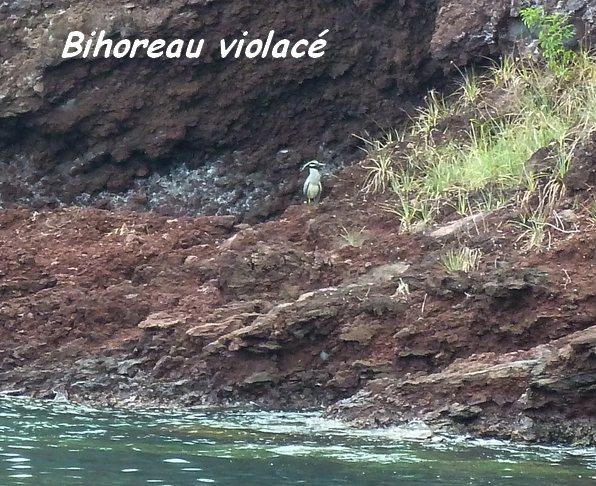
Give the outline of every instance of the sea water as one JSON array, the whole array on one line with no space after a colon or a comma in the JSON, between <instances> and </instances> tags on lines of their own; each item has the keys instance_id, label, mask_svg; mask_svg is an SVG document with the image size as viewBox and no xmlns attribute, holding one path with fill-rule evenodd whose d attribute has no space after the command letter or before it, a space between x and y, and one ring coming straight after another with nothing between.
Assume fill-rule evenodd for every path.
<instances>
[{"instance_id":1,"label":"sea water","mask_svg":"<svg viewBox=\"0 0 596 486\"><path fill-rule=\"evenodd\" d=\"M375 430L353 430L335 421L323 419L319 412L275 412L236 410L212 412L200 410L101 410L57 402L43 402L3 396L0 400L0 485L95 485L191 485L210 484L230 486L336 485L371 486L396 485L541 485L596 485L596 449L516 444L504 441L430 436L424 426L414 423L406 427Z\"/></svg>"}]
</instances>

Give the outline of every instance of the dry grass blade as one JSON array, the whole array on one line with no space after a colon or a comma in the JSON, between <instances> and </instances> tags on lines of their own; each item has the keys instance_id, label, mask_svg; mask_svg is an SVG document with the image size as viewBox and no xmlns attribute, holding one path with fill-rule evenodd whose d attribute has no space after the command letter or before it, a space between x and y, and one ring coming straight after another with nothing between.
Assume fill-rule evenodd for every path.
<instances>
[{"instance_id":1,"label":"dry grass blade","mask_svg":"<svg viewBox=\"0 0 596 486\"><path fill-rule=\"evenodd\" d=\"M440 260L442 266L450 273L462 272L467 273L478 269L482 253L480 249L471 249L465 246L460 246L453 248L449 248L441 255Z\"/></svg>"}]
</instances>

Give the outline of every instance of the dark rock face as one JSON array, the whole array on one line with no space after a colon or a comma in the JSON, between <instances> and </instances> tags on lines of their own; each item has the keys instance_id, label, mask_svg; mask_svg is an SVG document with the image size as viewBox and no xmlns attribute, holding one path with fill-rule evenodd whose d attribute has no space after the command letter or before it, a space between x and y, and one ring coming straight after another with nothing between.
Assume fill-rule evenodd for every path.
<instances>
[{"instance_id":1,"label":"dark rock face","mask_svg":"<svg viewBox=\"0 0 596 486\"><path fill-rule=\"evenodd\" d=\"M498 53L501 43L511 44L509 1L457 2L390 0L335 2L316 0L297 2L202 1L177 0L160 6L146 0L135 3L66 1L49 2L9 2L0 8L0 133L1 199L2 203L77 203L154 210L169 214L189 212L209 214L232 212L257 220L279 212L299 194L298 168L303 160L316 157L334 167L351 162L359 142L351 135L395 126L414 99L441 73L453 71L453 62L461 66ZM205 39L206 45L201 59L60 59L65 40L72 29L88 34L104 29L112 39ZM246 30L249 38L265 38L270 29L280 37L314 39L328 28L326 54L318 59L221 59L218 52L219 40L241 37ZM592 8L588 2L569 2L568 8L589 31ZM107 196L122 193L119 199Z\"/></svg>"},{"instance_id":2,"label":"dark rock face","mask_svg":"<svg viewBox=\"0 0 596 486\"><path fill-rule=\"evenodd\" d=\"M354 147L349 134L376 125L393 125L410 98L458 64L472 63L481 55L495 55L517 35L510 2L429 2L369 0L263 4L238 1L175 1L162 6L149 2L122 5L58 2L11 2L0 5L0 202L42 204L63 202L157 210L161 212L238 213L248 219L263 219L279 212L281 217L250 226L235 216L165 217L151 213L74 208L0 209L0 391L52 398L57 391L77 400L102 404L157 403L182 405L255 403L276 408L330 405L329 414L362 425L382 425L420 418L435 430L542 441L595 443L596 299L594 286L595 226L582 223L582 232L556 233L550 252L529 255L518 246L519 230L505 213L480 214L422 234L400 234L397 222L373 200L353 196L363 176L351 167L328 179L327 195L319 206L289 205L299 191L298 167L305 158L315 157L335 165L347 162ZM329 27L329 49L322 59L294 61L222 61L208 54L203 60L59 60L64 38L75 27L86 32L105 27L114 37L219 38L273 29L287 37L313 37ZM483 265L474 275L446 274L438 263L443 244L461 238L483 249ZM594 139L581 146L566 181L569 191L588 200L594 185ZM566 7L590 29L591 3L570 1ZM367 238L356 248L338 238L347 228ZM566 220L579 218L570 208ZM107 193L124 193L118 201Z\"/></svg>"},{"instance_id":3,"label":"dark rock face","mask_svg":"<svg viewBox=\"0 0 596 486\"><path fill-rule=\"evenodd\" d=\"M482 353L465 360L458 360L440 372L422 376L409 376L405 378L384 378L371 381L358 393L332 406L328 412L330 416L343 418L359 426L377 426L416 419L424 421L436 430L443 430L533 441L593 444L596 440L596 431L593 414L576 413L569 414L561 404L577 400L579 409L596 404L594 389L596 377L593 371L594 359L590 357L596 342L595 329L591 327L547 344L498 356L494 353ZM572 370L579 362L584 370L578 374ZM499 389L498 396L486 391L490 389ZM559 427L552 427L553 419L561 422Z\"/></svg>"},{"instance_id":4,"label":"dark rock face","mask_svg":"<svg viewBox=\"0 0 596 486\"><path fill-rule=\"evenodd\" d=\"M117 192L132 187L134 179L183 162L191 169L213 166L211 173L192 172L187 176L218 181L219 188L182 188L204 194L198 201L177 203L215 213L219 208L207 200L214 194L230 192L223 205L235 206L233 199L246 200L252 192L260 190L262 197L272 191L272 199L294 197L299 164L307 157L333 162L337 153L349 157L357 141L350 136L376 124L387 125L432 72L427 50L434 23L435 2L283 2L279 3L225 1L209 2L176 1L160 7L144 2L123 6L119 3L55 2L49 7L9 5L0 15L3 22L2 50L10 65L0 74L2 161L13 175L3 186L3 200L8 201L36 196L30 191L38 191L42 201L53 196L68 203L82 193ZM155 60L144 58L127 59L61 60L64 39L72 29L88 33L103 28L115 38L205 39L207 48L200 59ZM245 29L250 36L263 38L273 29L278 37L314 39L328 28L326 56L318 59L220 59L219 39L241 38ZM265 208L264 213L275 211L276 207Z\"/></svg>"}]
</instances>

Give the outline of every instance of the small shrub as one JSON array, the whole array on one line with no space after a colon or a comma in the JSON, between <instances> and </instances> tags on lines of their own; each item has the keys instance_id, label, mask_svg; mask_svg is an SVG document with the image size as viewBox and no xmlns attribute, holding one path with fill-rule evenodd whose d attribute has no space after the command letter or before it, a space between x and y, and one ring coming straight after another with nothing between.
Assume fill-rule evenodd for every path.
<instances>
[{"instance_id":1,"label":"small shrub","mask_svg":"<svg viewBox=\"0 0 596 486\"><path fill-rule=\"evenodd\" d=\"M467 192L462 191L457 191L456 197L450 204L460 216L465 217L473 214L472 205L471 207L470 199Z\"/></svg>"},{"instance_id":2,"label":"small shrub","mask_svg":"<svg viewBox=\"0 0 596 486\"><path fill-rule=\"evenodd\" d=\"M483 92L482 83L481 78L474 73L468 71L462 72L456 65L456 69L458 70L462 77L459 89L456 91L457 99L457 103L464 106L472 106L478 102Z\"/></svg>"},{"instance_id":3,"label":"small shrub","mask_svg":"<svg viewBox=\"0 0 596 486\"><path fill-rule=\"evenodd\" d=\"M516 60L511 56L503 56L498 62L494 62L489 71L490 74L489 81L494 87L509 87L512 83L518 79L518 68Z\"/></svg>"},{"instance_id":4,"label":"small shrub","mask_svg":"<svg viewBox=\"0 0 596 486\"><path fill-rule=\"evenodd\" d=\"M560 230L564 228L549 223L549 219L553 217L555 209L561 200L565 192L565 187L554 179L550 179L546 184L537 191L535 195L527 191L520 204L522 210L521 220L516 223L525 230L518 240L526 238L525 250L540 250L544 248L549 249L551 245L551 234L549 229ZM537 201L534 205L530 204L533 198Z\"/></svg>"},{"instance_id":5,"label":"small shrub","mask_svg":"<svg viewBox=\"0 0 596 486\"><path fill-rule=\"evenodd\" d=\"M550 247L550 234L547 230L547 226L546 215L537 210L529 216L522 219L518 224L518 225L525 230L518 240L522 238L526 238L525 250L534 250L532 249L540 250L543 248L545 240L548 234L548 241L547 248Z\"/></svg>"},{"instance_id":6,"label":"small shrub","mask_svg":"<svg viewBox=\"0 0 596 486\"><path fill-rule=\"evenodd\" d=\"M521 9L520 14L523 22L529 29L538 31L539 46L546 61L550 69L557 74L564 74L574 57L574 53L565 44L575 36L574 28L570 23L568 15L557 13L547 15L543 6L536 6Z\"/></svg>"},{"instance_id":7,"label":"small shrub","mask_svg":"<svg viewBox=\"0 0 596 486\"><path fill-rule=\"evenodd\" d=\"M500 209L506 206L508 202L506 195L501 191L488 189L480 191L480 197L476 204L477 209L481 211L492 211Z\"/></svg>"},{"instance_id":8,"label":"small shrub","mask_svg":"<svg viewBox=\"0 0 596 486\"><path fill-rule=\"evenodd\" d=\"M440 121L450 114L450 110L443 96L434 90L430 90L425 98L425 103L423 107L417 109L417 114L414 119L414 123L411 131L413 135L430 136L432 132Z\"/></svg>"},{"instance_id":9,"label":"small shrub","mask_svg":"<svg viewBox=\"0 0 596 486\"><path fill-rule=\"evenodd\" d=\"M400 227L404 232L417 231L422 229L433 223L435 215L437 211L437 205L436 201L432 199L424 200L417 198L410 199L407 194L400 192L396 192L397 200L394 204L386 204L382 206L384 210L397 216L400 221Z\"/></svg>"}]
</instances>

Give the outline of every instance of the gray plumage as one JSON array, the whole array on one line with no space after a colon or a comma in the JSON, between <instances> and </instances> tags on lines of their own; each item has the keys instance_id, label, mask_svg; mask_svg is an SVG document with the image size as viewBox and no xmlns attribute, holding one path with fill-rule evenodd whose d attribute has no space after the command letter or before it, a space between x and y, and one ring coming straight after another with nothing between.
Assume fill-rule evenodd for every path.
<instances>
[{"instance_id":1,"label":"gray plumage","mask_svg":"<svg viewBox=\"0 0 596 486\"><path fill-rule=\"evenodd\" d=\"M316 204L319 202L322 190L321 179L321 175L318 168L325 165L315 160L307 162L302 168L301 171L307 168L309 169L309 174L303 185L303 193L308 204L312 203Z\"/></svg>"}]
</instances>

